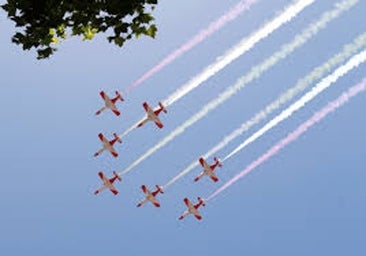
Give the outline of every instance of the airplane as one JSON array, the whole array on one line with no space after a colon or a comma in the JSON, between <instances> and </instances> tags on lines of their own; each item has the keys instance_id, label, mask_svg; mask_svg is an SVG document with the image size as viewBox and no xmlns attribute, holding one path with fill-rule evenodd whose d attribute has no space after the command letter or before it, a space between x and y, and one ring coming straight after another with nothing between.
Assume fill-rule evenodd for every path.
<instances>
[{"instance_id":1,"label":"airplane","mask_svg":"<svg viewBox=\"0 0 366 256\"><path fill-rule=\"evenodd\" d=\"M155 205L156 207L160 207L160 205L158 201L156 200L156 196L159 192L160 193L164 194L162 186L156 185L156 190L152 192L149 191L145 185L142 185L141 188L145 194L145 199L144 199L136 205L138 206L136 207L140 207L144 204L149 201Z\"/></svg>"},{"instance_id":2,"label":"airplane","mask_svg":"<svg viewBox=\"0 0 366 256\"><path fill-rule=\"evenodd\" d=\"M119 100L124 101L124 99L121 94L117 91L115 91L116 97L111 99L106 95L104 91L102 91L101 90L100 95L103 99L105 103L105 105L94 114L98 115L105 110L109 108L110 109L111 109L114 114L118 116L121 114L115 105L115 103Z\"/></svg>"},{"instance_id":3,"label":"airplane","mask_svg":"<svg viewBox=\"0 0 366 256\"><path fill-rule=\"evenodd\" d=\"M158 116L161 112L162 111L165 113L167 113L167 111L163 104L160 101L158 105L159 108L155 110L152 110L149 105L145 102L144 101L143 106L144 108L147 113L147 117L136 126L139 127L143 126L146 122L151 121L155 122L155 123L159 128L163 128L163 125Z\"/></svg>"},{"instance_id":4,"label":"airplane","mask_svg":"<svg viewBox=\"0 0 366 256\"><path fill-rule=\"evenodd\" d=\"M97 189L94 193L95 195L99 193L103 190L107 188L115 195L119 194L118 193L118 192L114 186L113 184L117 178L119 181L123 181L122 180L120 176L117 172L113 171L113 177L109 179L105 176L103 172L99 172L98 174L100 178L103 182L103 185Z\"/></svg>"},{"instance_id":5,"label":"airplane","mask_svg":"<svg viewBox=\"0 0 366 256\"><path fill-rule=\"evenodd\" d=\"M197 218L195 219L201 220L202 218L202 217L198 211L198 208L201 206L205 206L205 204L204 200L200 197L198 197L198 203L194 205L190 202L188 198L184 198L184 202L188 208L179 218L179 220L181 220L187 216L187 215L192 214Z\"/></svg>"},{"instance_id":6,"label":"airplane","mask_svg":"<svg viewBox=\"0 0 366 256\"><path fill-rule=\"evenodd\" d=\"M219 181L218 180L217 176L215 175L214 171L217 166L220 167L222 167L222 165L220 161L217 157L214 157L214 164L210 165L201 157L199 160L200 163L204 169L194 180L196 182L200 179L205 175L210 176L211 179L215 182Z\"/></svg>"},{"instance_id":7,"label":"airplane","mask_svg":"<svg viewBox=\"0 0 366 256\"><path fill-rule=\"evenodd\" d=\"M105 150L107 150L115 157L119 156L118 155L118 154L114 148L113 146L117 141L120 143L122 143L122 141L116 133L113 133L114 137L114 139L109 141L104 137L102 133L99 133L98 136L101 141L103 145L103 147L98 151L94 154L94 157L98 156L100 154Z\"/></svg>"}]
</instances>

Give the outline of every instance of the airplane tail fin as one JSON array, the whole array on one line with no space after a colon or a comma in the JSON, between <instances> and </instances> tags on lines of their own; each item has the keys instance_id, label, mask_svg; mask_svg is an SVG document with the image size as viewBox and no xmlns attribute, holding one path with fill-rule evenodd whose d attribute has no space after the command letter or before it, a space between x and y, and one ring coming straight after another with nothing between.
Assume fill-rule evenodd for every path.
<instances>
[{"instance_id":1,"label":"airplane tail fin","mask_svg":"<svg viewBox=\"0 0 366 256\"><path fill-rule=\"evenodd\" d=\"M163 187L159 185L156 185L156 187L160 193L164 194Z\"/></svg>"},{"instance_id":2,"label":"airplane tail fin","mask_svg":"<svg viewBox=\"0 0 366 256\"><path fill-rule=\"evenodd\" d=\"M115 93L117 97L117 99L121 99L119 100L124 101L124 99L119 91L115 91Z\"/></svg>"},{"instance_id":3,"label":"airplane tail fin","mask_svg":"<svg viewBox=\"0 0 366 256\"><path fill-rule=\"evenodd\" d=\"M163 102L159 102L159 106L164 113L167 113L167 109L165 107L162 103Z\"/></svg>"},{"instance_id":4,"label":"airplane tail fin","mask_svg":"<svg viewBox=\"0 0 366 256\"><path fill-rule=\"evenodd\" d=\"M214 157L214 161L218 164L219 167L223 167L222 166L221 160L217 157Z\"/></svg>"},{"instance_id":5,"label":"airplane tail fin","mask_svg":"<svg viewBox=\"0 0 366 256\"><path fill-rule=\"evenodd\" d=\"M120 175L115 171L113 171L114 177L115 177L120 181L122 181L122 179Z\"/></svg>"},{"instance_id":6,"label":"airplane tail fin","mask_svg":"<svg viewBox=\"0 0 366 256\"><path fill-rule=\"evenodd\" d=\"M204 199L203 199L200 197L196 198L198 199L199 203L201 203L202 206L205 206L205 202Z\"/></svg>"},{"instance_id":7,"label":"airplane tail fin","mask_svg":"<svg viewBox=\"0 0 366 256\"><path fill-rule=\"evenodd\" d=\"M113 133L114 138L117 139L118 142L121 143L122 143L122 141L120 137L115 133Z\"/></svg>"}]
</instances>

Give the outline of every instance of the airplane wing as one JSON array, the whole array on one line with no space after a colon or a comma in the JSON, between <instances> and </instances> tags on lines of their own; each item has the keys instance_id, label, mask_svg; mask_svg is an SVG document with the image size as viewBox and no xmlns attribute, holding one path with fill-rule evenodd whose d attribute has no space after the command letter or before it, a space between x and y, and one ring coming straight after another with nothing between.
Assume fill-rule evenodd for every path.
<instances>
[{"instance_id":1,"label":"airplane wing","mask_svg":"<svg viewBox=\"0 0 366 256\"><path fill-rule=\"evenodd\" d=\"M204 174L204 172L202 172L196 177L195 177L194 181L196 182L201 179Z\"/></svg>"},{"instance_id":2,"label":"airplane wing","mask_svg":"<svg viewBox=\"0 0 366 256\"><path fill-rule=\"evenodd\" d=\"M104 143L108 143L109 144L108 140L104 137L102 133L99 133L98 136L100 140Z\"/></svg>"},{"instance_id":3,"label":"airplane wing","mask_svg":"<svg viewBox=\"0 0 366 256\"><path fill-rule=\"evenodd\" d=\"M151 201L154 205L156 207L160 207L160 203L157 201L155 197L154 196L151 200Z\"/></svg>"},{"instance_id":4,"label":"airplane wing","mask_svg":"<svg viewBox=\"0 0 366 256\"><path fill-rule=\"evenodd\" d=\"M105 185L108 180L101 171L100 173L99 171L98 175L103 182L103 185L97 189L94 193L94 194L98 194L99 193L105 189L106 189L106 185Z\"/></svg>"},{"instance_id":5,"label":"airplane wing","mask_svg":"<svg viewBox=\"0 0 366 256\"><path fill-rule=\"evenodd\" d=\"M112 185L114 184L110 184L109 186L108 184L108 187L113 194L116 195L118 194L118 190Z\"/></svg>"},{"instance_id":6,"label":"airplane wing","mask_svg":"<svg viewBox=\"0 0 366 256\"><path fill-rule=\"evenodd\" d=\"M209 168L209 166L207 162L201 157L199 160L200 163L203 168L205 169Z\"/></svg>"},{"instance_id":7,"label":"airplane wing","mask_svg":"<svg viewBox=\"0 0 366 256\"><path fill-rule=\"evenodd\" d=\"M115 157L118 157L118 153L116 151L113 146L110 146L108 149L111 154Z\"/></svg>"},{"instance_id":8,"label":"airplane wing","mask_svg":"<svg viewBox=\"0 0 366 256\"><path fill-rule=\"evenodd\" d=\"M109 97L103 92L105 91L101 91L100 94L100 95L103 99L104 100L105 100Z\"/></svg>"},{"instance_id":9,"label":"airplane wing","mask_svg":"<svg viewBox=\"0 0 366 256\"><path fill-rule=\"evenodd\" d=\"M179 220L181 220L185 218L185 217L189 215L189 211L185 211L179 218Z\"/></svg>"},{"instance_id":10,"label":"airplane wing","mask_svg":"<svg viewBox=\"0 0 366 256\"><path fill-rule=\"evenodd\" d=\"M147 202L147 199L146 198L144 199L137 204L137 207L140 207Z\"/></svg>"},{"instance_id":11,"label":"airplane wing","mask_svg":"<svg viewBox=\"0 0 366 256\"><path fill-rule=\"evenodd\" d=\"M139 123L138 123L137 127L141 127L142 126L147 122L149 121L149 118L146 118L143 120Z\"/></svg>"},{"instance_id":12,"label":"airplane wing","mask_svg":"<svg viewBox=\"0 0 366 256\"><path fill-rule=\"evenodd\" d=\"M193 208L193 204L190 202L188 198L184 198L184 202L188 208Z\"/></svg>"},{"instance_id":13,"label":"airplane wing","mask_svg":"<svg viewBox=\"0 0 366 256\"><path fill-rule=\"evenodd\" d=\"M110 107L112 111L115 115L119 116L120 114L119 110L117 108L114 103L111 102L111 103Z\"/></svg>"},{"instance_id":14,"label":"airplane wing","mask_svg":"<svg viewBox=\"0 0 366 256\"><path fill-rule=\"evenodd\" d=\"M144 102L143 105L144 108L147 113L152 112L152 110L146 102Z\"/></svg>"},{"instance_id":15,"label":"airplane wing","mask_svg":"<svg viewBox=\"0 0 366 256\"><path fill-rule=\"evenodd\" d=\"M148 193L148 190L146 186L144 185L141 186L142 191L146 194Z\"/></svg>"},{"instance_id":16,"label":"airplane wing","mask_svg":"<svg viewBox=\"0 0 366 256\"><path fill-rule=\"evenodd\" d=\"M94 192L95 195L99 193L105 189L106 189L106 186L104 185L100 187Z\"/></svg>"},{"instance_id":17,"label":"airplane wing","mask_svg":"<svg viewBox=\"0 0 366 256\"><path fill-rule=\"evenodd\" d=\"M106 178L103 172L99 172L98 174L100 178L103 182L104 184L108 181L107 176Z\"/></svg>"},{"instance_id":18,"label":"airplane wing","mask_svg":"<svg viewBox=\"0 0 366 256\"><path fill-rule=\"evenodd\" d=\"M214 172L210 172L210 174L209 175L211 179L215 182L219 181L218 180L218 179Z\"/></svg>"},{"instance_id":19,"label":"airplane wing","mask_svg":"<svg viewBox=\"0 0 366 256\"><path fill-rule=\"evenodd\" d=\"M155 115L154 120L155 124L160 128L163 128L163 125L158 116Z\"/></svg>"},{"instance_id":20,"label":"airplane wing","mask_svg":"<svg viewBox=\"0 0 366 256\"><path fill-rule=\"evenodd\" d=\"M201 220L202 218L202 217L199 213L198 211L193 215L197 218L195 219Z\"/></svg>"}]
</instances>

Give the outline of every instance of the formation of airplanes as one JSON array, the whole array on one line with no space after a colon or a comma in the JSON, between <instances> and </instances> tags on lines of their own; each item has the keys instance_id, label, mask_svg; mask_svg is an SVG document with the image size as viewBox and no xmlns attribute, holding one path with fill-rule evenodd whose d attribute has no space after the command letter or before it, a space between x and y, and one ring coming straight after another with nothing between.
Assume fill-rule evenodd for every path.
<instances>
[{"instance_id":1,"label":"formation of airplanes","mask_svg":"<svg viewBox=\"0 0 366 256\"><path fill-rule=\"evenodd\" d=\"M146 117L137 124L136 128L140 127L151 121L155 123L158 128L163 128L164 126L159 116L162 112L167 114L167 110L161 101L159 102L157 107L153 110L146 101L142 105L146 113ZM199 157L198 161L202 168L202 171L194 179L195 182L199 181L203 176L208 176L214 182L218 182L218 177L216 176L215 169L222 166L220 159L216 157L213 158L213 163L209 164L203 157ZM102 153L102 152L107 151L114 157L118 157L118 153L115 148L116 142L122 143L120 136L113 132L113 139L109 140L100 132L98 136L103 146L94 154L94 158ZM153 204L156 208L161 206L157 198L158 195L164 193L162 186L156 185L154 191L149 190L146 185L142 185L141 188L145 196L137 205L138 208L149 202ZM102 191L108 189L115 195L119 193L114 184L116 180L122 181L121 175L114 170L111 178L106 177L103 172L99 172L98 174L103 184L93 194L98 194ZM114 98L110 98L101 90L100 95L104 101L104 106L95 113L97 115L101 114L104 110L109 109L117 116L119 116L120 112L116 106L117 100L124 101L124 99L119 91L115 91L116 96ZM202 215L199 213L198 208L205 205L205 201L199 196L195 205L188 198L184 198L183 201L188 209L178 218L181 220L191 214L198 220L202 220Z\"/></svg>"}]
</instances>

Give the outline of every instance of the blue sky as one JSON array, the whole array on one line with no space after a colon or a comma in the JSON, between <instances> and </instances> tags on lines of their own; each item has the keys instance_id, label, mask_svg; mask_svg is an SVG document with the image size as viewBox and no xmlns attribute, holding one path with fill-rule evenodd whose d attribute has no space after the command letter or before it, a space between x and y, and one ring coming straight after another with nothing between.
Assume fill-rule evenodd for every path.
<instances>
[{"instance_id":1,"label":"blue sky","mask_svg":"<svg viewBox=\"0 0 366 256\"><path fill-rule=\"evenodd\" d=\"M291 40L296 33L331 7L335 1L317 1L291 22L283 27L168 109L168 114L161 116L165 126L161 131L149 124L130 133L117 148L120 154L119 159L112 159L107 153L96 159L91 156L101 146L96 134L102 132L109 137L114 132L121 133L143 115L142 102L147 101L152 105L165 98L241 39L258 28L291 2L287 0L262 1L127 95L125 102L118 105L122 113L118 118L107 112L97 117L93 114L102 104L98 91L104 90L110 94L117 89L122 91L163 58L238 2L233 0L224 1L189 0L183 1L161 1L154 12L159 30L156 40L146 38L130 41L121 49L108 43L101 34L89 42L82 42L78 38L66 40L59 45L59 51L49 60L37 61L34 52L24 52L10 41L15 25L0 11L1 34L0 38L1 86L1 141L2 185L0 189L1 214L0 229L0 253L6 255L147 255L223 255L270 255L364 255L366 238L366 190L363 182L366 177L364 163L366 118L362 110L366 108L365 95L360 95L310 130L294 143L201 209L203 219L200 223L190 216L181 222L176 219L185 209L182 199L186 196L193 200L198 196L207 196L327 103L347 88L359 82L366 74L366 64L352 71L300 111L231 159L216 174L221 178L218 185L205 178L199 183L191 182L200 169L192 171L159 197L162 206L159 210L150 205L136 209L136 204L143 196L140 186L145 183L148 187L165 183L243 122L251 117L314 68L341 50L342 46L366 31L365 18L366 3L363 1L334 21L306 44L263 75L125 176L116 186L121 193L116 197L107 192L94 196L93 191L101 184L96 172L121 171L133 161L248 71L250 67L261 62L285 43ZM245 133L217 155L224 156L249 135ZM262 123L251 129L250 134L261 127Z\"/></svg>"}]
</instances>

